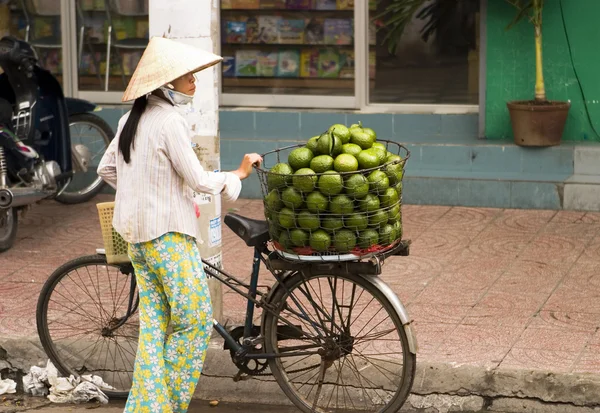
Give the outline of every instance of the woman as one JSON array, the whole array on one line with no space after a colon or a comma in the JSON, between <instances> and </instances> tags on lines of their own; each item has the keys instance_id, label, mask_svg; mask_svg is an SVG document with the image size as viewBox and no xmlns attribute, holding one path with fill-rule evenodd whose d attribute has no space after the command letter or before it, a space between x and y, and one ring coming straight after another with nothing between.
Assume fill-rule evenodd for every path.
<instances>
[{"instance_id":1,"label":"woman","mask_svg":"<svg viewBox=\"0 0 600 413\"><path fill-rule=\"evenodd\" d=\"M135 71L123 97L123 101L135 100L132 110L120 119L116 136L100 162L97 173L116 189L113 226L129 244L129 255L134 267L140 295L140 333L131 391L124 412L186 412L200 375L212 327L212 310L208 287L195 240L198 235L192 191L223 195L228 199L236 200L241 189L241 181L250 175L253 164L263 161L258 154L245 154L239 168L233 172L216 173L204 171L192 148L189 128L184 119L176 110L176 106L191 102L196 87L194 73L221 62L220 57L171 40L156 37L151 39ZM169 323L173 326L173 334L165 334Z\"/></svg>"}]
</instances>

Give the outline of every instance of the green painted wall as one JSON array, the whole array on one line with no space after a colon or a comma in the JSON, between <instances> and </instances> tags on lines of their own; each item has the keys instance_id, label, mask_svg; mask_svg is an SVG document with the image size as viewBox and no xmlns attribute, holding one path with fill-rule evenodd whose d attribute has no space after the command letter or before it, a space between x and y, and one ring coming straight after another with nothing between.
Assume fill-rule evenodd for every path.
<instances>
[{"instance_id":1,"label":"green painted wall","mask_svg":"<svg viewBox=\"0 0 600 413\"><path fill-rule=\"evenodd\" d=\"M600 141L600 82L600 0L561 0L564 13L564 23L559 0L547 0L544 11L543 44L544 69L547 97L552 100L570 100L572 104L563 139L573 141ZM490 139L512 139L512 132L506 102L512 100L528 100L533 98L535 78L533 26L525 20L509 30L505 29L515 15L515 9L503 0L488 0L487 39L486 137Z\"/></svg>"}]
</instances>

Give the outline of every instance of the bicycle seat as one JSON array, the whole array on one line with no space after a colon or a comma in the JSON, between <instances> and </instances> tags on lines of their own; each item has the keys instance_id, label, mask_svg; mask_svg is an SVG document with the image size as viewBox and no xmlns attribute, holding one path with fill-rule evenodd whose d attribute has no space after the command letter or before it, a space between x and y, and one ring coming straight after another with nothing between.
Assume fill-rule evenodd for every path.
<instances>
[{"instance_id":1,"label":"bicycle seat","mask_svg":"<svg viewBox=\"0 0 600 413\"><path fill-rule=\"evenodd\" d=\"M247 246L255 247L265 243L270 239L267 222L264 220L257 220L248 218L232 213L227 213L224 219L225 224L245 242Z\"/></svg>"}]
</instances>

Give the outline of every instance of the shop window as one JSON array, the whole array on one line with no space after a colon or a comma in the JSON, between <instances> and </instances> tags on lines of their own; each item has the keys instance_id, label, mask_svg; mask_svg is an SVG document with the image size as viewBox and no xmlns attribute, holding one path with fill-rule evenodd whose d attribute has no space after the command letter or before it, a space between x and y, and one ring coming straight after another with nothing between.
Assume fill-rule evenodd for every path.
<instances>
[{"instance_id":1,"label":"shop window","mask_svg":"<svg viewBox=\"0 0 600 413\"><path fill-rule=\"evenodd\" d=\"M39 64L55 75L62 84L63 63L62 59L61 18L60 2L55 0L0 0L0 37L8 35L27 41L34 47L39 58Z\"/></svg>"},{"instance_id":2,"label":"shop window","mask_svg":"<svg viewBox=\"0 0 600 413\"><path fill-rule=\"evenodd\" d=\"M136 67L149 40L148 0L75 0L77 19L77 48L79 91L124 91L132 74Z\"/></svg>"},{"instance_id":3,"label":"shop window","mask_svg":"<svg viewBox=\"0 0 600 413\"><path fill-rule=\"evenodd\" d=\"M224 57L222 83L224 93L319 95L354 96L355 59L354 48L354 8L352 0L221 0L221 53Z\"/></svg>"},{"instance_id":4,"label":"shop window","mask_svg":"<svg viewBox=\"0 0 600 413\"><path fill-rule=\"evenodd\" d=\"M376 75L369 89L370 103L426 104L477 104L479 84L479 20L480 0L429 0L413 13L405 13L416 2L412 0L378 0L376 10L370 10L370 21L377 26L376 39L371 39L369 65L374 68ZM404 29L395 31L400 25L404 25Z\"/></svg>"}]
</instances>

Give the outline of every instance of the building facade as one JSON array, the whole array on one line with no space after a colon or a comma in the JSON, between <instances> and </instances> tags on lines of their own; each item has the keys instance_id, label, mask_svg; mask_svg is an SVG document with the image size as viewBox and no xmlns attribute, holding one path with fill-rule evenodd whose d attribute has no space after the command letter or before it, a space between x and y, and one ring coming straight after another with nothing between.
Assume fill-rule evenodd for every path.
<instances>
[{"instance_id":1,"label":"building facade","mask_svg":"<svg viewBox=\"0 0 600 413\"><path fill-rule=\"evenodd\" d=\"M525 20L507 30L516 13L506 1L488 0L426 1L422 9L407 18L401 36L389 22L395 17L385 11L393 0L215 0L210 2L220 25L219 52L225 60L217 70L219 79L221 168L235 168L243 152L263 152L302 141L320 133L333 123L362 123L374 128L380 138L403 142L411 152L406 179L405 202L500 207L568 209L598 209L600 204L600 147L600 83L593 78L599 54L594 50L600 34L594 17L600 15L600 3L587 0L547 0L544 12L544 70L549 99L570 101L572 106L560 147L531 149L514 146L506 101L533 98L535 81L533 27ZM0 0L0 31L27 39L36 47L42 64L58 76L66 94L102 104L101 114L112 126L129 107L120 105L120 97L149 37L149 28L161 12L161 0ZM259 197L259 182L252 180L244 187L244 196ZM198 12L199 26L212 18ZM175 22L163 35L178 28Z\"/></svg>"}]
</instances>

